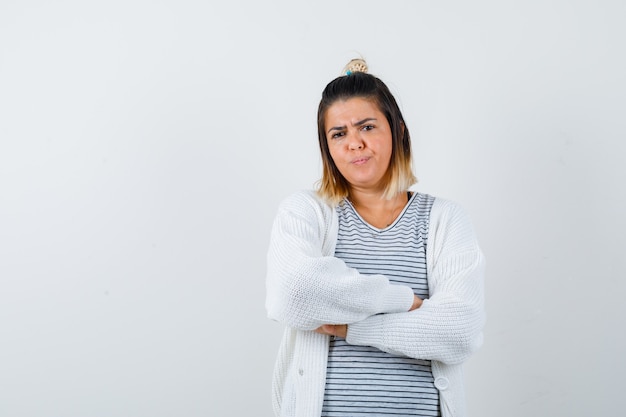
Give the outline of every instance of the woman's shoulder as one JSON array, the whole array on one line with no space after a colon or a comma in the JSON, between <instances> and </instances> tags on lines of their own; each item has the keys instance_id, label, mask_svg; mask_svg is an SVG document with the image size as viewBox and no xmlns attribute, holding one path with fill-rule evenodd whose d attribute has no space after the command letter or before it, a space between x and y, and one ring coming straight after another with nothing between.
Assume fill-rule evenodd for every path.
<instances>
[{"instance_id":1,"label":"woman's shoulder","mask_svg":"<svg viewBox=\"0 0 626 417\"><path fill-rule=\"evenodd\" d=\"M430 216L430 232L437 236L446 236L449 238L475 238L473 223L467 210L462 203L452 199L440 197L434 197L433 203Z\"/></svg>"},{"instance_id":2,"label":"woman's shoulder","mask_svg":"<svg viewBox=\"0 0 626 417\"><path fill-rule=\"evenodd\" d=\"M275 222L291 225L290 227L297 227L301 230L306 230L313 231L318 238L323 240L323 244L324 253L332 254L334 250L334 240L328 237L336 236L337 220L336 210L324 201L314 190L305 189L294 192L283 198L279 205L278 213Z\"/></svg>"}]
</instances>

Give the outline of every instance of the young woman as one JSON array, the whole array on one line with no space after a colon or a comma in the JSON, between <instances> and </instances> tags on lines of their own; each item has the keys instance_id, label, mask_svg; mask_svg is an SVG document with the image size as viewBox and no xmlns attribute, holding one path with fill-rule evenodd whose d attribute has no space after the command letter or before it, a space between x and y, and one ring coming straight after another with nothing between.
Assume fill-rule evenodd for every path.
<instances>
[{"instance_id":1,"label":"young woman","mask_svg":"<svg viewBox=\"0 0 626 417\"><path fill-rule=\"evenodd\" d=\"M276 361L273 384L273 405L277 416L428 416L465 417L462 364L481 344L484 321L483 292L484 259L467 214L457 203L409 190L416 181L411 168L411 145L408 127L392 94L380 79L363 71L364 62L356 62L345 74L330 82L323 92L318 111L318 135L323 164L323 174L318 189L296 192L281 203L272 229L268 254L266 306L270 318L285 324L286 328Z\"/></svg>"}]
</instances>

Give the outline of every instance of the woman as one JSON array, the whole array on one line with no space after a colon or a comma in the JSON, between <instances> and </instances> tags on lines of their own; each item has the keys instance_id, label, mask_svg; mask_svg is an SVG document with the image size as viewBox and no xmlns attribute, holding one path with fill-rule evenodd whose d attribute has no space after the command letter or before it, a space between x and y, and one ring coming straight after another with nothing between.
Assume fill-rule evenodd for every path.
<instances>
[{"instance_id":1,"label":"woman","mask_svg":"<svg viewBox=\"0 0 626 417\"><path fill-rule=\"evenodd\" d=\"M317 190L296 192L281 203L272 229L268 257L266 307L269 317L286 325L274 371L273 404L277 416L428 416L465 417L462 364L481 344L484 321L483 296L484 260L466 213L456 203L408 190L416 182L411 167L411 151L409 131L396 102L386 85L378 78L365 72L365 62L357 61L342 75L326 85L318 110L318 135L323 163L323 176Z\"/></svg>"}]
</instances>

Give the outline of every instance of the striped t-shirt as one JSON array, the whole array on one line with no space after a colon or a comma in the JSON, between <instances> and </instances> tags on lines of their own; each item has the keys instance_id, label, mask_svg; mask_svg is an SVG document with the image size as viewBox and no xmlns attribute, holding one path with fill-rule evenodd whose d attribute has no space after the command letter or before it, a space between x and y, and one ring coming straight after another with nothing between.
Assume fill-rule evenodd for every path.
<instances>
[{"instance_id":1,"label":"striped t-shirt","mask_svg":"<svg viewBox=\"0 0 626 417\"><path fill-rule=\"evenodd\" d=\"M389 354L373 347L348 345L342 337L330 341L326 383L322 417L396 416L440 416L439 394L434 384L430 361ZM389 278L391 282L410 286L421 299L429 298L426 267L426 248L430 211L435 197L425 194L415 193L394 223L383 229L375 228L363 220L347 199L338 206L339 228L335 256L365 275L382 274Z\"/></svg>"}]
</instances>

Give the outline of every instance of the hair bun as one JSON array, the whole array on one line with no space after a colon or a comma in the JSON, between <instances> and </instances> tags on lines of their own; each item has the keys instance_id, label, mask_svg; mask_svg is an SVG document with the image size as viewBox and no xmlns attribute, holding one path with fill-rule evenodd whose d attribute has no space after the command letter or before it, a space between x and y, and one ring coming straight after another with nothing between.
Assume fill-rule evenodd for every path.
<instances>
[{"instance_id":1,"label":"hair bun","mask_svg":"<svg viewBox=\"0 0 626 417\"><path fill-rule=\"evenodd\" d=\"M343 75L349 75L356 72L361 72L366 73L368 72L368 68L367 64L364 59L358 58L349 61L347 65L343 68Z\"/></svg>"}]
</instances>

